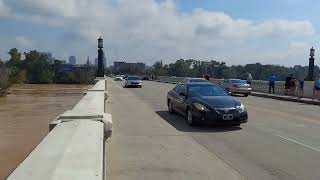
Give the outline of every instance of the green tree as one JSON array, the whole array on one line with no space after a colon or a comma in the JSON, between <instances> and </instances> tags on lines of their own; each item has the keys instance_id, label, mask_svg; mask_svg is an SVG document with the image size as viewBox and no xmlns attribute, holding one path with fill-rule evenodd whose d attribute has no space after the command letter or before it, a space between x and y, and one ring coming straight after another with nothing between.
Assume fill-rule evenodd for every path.
<instances>
[{"instance_id":1,"label":"green tree","mask_svg":"<svg viewBox=\"0 0 320 180\"><path fill-rule=\"evenodd\" d=\"M26 57L24 64L27 71L27 78L30 83L52 83L53 81L54 74L53 70L50 66L50 65L47 61L46 56L42 55L36 51L35 50L33 51L28 52L30 53L25 53L25 57Z\"/></svg>"},{"instance_id":2,"label":"green tree","mask_svg":"<svg viewBox=\"0 0 320 180\"><path fill-rule=\"evenodd\" d=\"M12 48L8 53L11 57L10 56L10 61L17 62L17 61L21 61L21 53L18 52L17 48Z\"/></svg>"}]
</instances>

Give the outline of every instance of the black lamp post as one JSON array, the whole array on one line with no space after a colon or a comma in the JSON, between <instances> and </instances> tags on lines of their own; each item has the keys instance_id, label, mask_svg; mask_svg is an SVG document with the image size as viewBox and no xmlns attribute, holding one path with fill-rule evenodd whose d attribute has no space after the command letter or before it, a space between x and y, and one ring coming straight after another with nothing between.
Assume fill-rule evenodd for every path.
<instances>
[{"instance_id":1,"label":"black lamp post","mask_svg":"<svg viewBox=\"0 0 320 180\"><path fill-rule=\"evenodd\" d=\"M307 79L309 81L313 81L314 79L314 62L315 58L314 60L315 53L315 49L312 47L310 50L309 66L308 74Z\"/></svg>"},{"instance_id":2,"label":"black lamp post","mask_svg":"<svg viewBox=\"0 0 320 180\"><path fill-rule=\"evenodd\" d=\"M97 77L104 77L104 67L103 62L104 58L103 45L103 39L100 37L98 40L98 64Z\"/></svg>"}]
</instances>

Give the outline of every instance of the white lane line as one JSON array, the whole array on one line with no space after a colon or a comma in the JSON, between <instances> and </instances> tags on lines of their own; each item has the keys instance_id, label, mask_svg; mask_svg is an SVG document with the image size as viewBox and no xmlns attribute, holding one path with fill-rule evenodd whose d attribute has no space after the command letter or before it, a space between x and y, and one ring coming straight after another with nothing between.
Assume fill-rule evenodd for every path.
<instances>
[{"instance_id":1,"label":"white lane line","mask_svg":"<svg viewBox=\"0 0 320 180\"><path fill-rule=\"evenodd\" d=\"M320 152L320 149L318 149L314 147L307 145L297 141L284 137L278 134L274 134L274 135L283 139L294 143L300 145L304 147L315 151Z\"/></svg>"}]
</instances>

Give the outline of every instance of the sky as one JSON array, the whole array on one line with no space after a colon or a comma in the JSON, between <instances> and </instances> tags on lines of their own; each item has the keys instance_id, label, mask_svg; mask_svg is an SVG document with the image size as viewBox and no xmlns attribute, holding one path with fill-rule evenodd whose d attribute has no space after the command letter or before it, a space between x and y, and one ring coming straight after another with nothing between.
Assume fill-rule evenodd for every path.
<instances>
[{"instance_id":1,"label":"sky","mask_svg":"<svg viewBox=\"0 0 320 180\"><path fill-rule=\"evenodd\" d=\"M320 1L302 0L270 0L266 1L256 0L0 0L0 59L5 60L9 58L7 53L10 48L16 47L19 51L24 52L36 49L42 52L51 52L56 59L66 60L70 55L75 55L79 63L84 63L89 55L92 62L97 55L97 40L101 35L104 39L105 51L108 64L111 65L114 60L132 62L146 62L149 66L159 59L166 63L171 63L178 59L216 60L223 61L230 65L235 65L259 62L263 64L273 64L289 66L308 64L309 50L313 45L316 49L316 64L320 65L317 59L317 43L320 38L319 33L320 26L318 22Z\"/></svg>"}]
</instances>

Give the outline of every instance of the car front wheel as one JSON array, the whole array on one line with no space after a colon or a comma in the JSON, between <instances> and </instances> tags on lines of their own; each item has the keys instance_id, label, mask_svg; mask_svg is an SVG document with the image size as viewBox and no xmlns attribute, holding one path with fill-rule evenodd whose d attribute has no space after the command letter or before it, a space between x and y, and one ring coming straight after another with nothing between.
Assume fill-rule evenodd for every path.
<instances>
[{"instance_id":1,"label":"car front wheel","mask_svg":"<svg viewBox=\"0 0 320 180\"><path fill-rule=\"evenodd\" d=\"M191 110L189 109L188 109L186 114L186 118L187 122L190 126L195 126L196 124L196 123Z\"/></svg>"},{"instance_id":2,"label":"car front wheel","mask_svg":"<svg viewBox=\"0 0 320 180\"><path fill-rule=\"evenodd\" d=\"M173 110L171 101L169 101L168 104L168 109L169 113L173 114L174 112L174 110Z\"/></svg>"}]
</instances>

